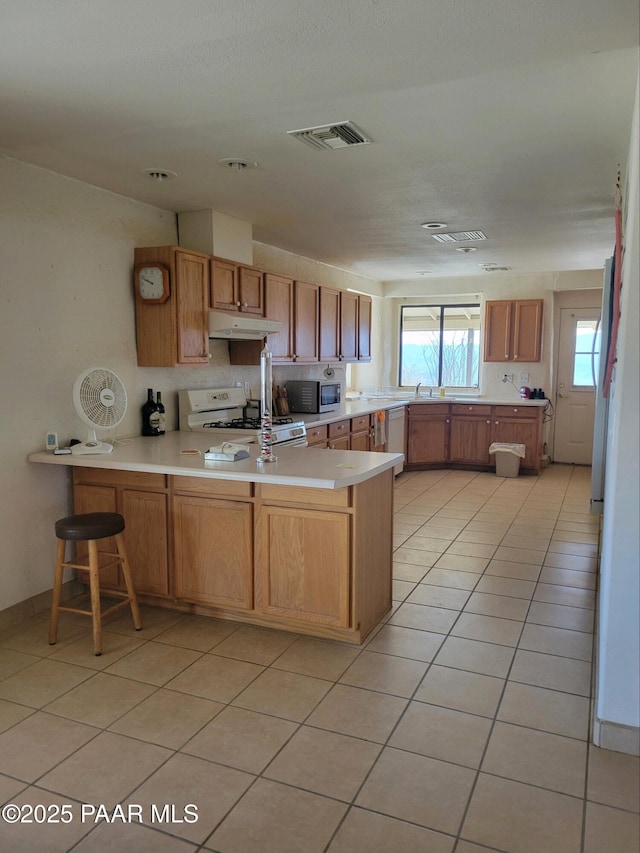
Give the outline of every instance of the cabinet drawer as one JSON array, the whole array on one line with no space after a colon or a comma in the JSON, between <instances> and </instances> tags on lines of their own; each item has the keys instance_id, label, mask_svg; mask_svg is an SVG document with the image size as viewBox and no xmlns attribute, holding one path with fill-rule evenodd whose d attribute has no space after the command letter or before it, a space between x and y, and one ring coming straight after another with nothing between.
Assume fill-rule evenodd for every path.
<instances>
[{"instance_id":1,"label":"cabinet drawer","mask_svg":"<svg viewBox=\"0 0 640 853\"><path fill-rule=\"evenodd\" d=\"M491 415L491 406L487 405L473 404L452 404L452 415L480 416L487 417Z\"/></svg>"},{"instance_id":2,"label":"cabinet drawer","mask_svg":"<svg viewBox=\"0 0 640 853\"><path fill-rule=\"evenodd\" d=\"M351 432L358 432L368 430L369 426L369 414L356 417L351 419Z\"/></svg>"},{"instance_id":3,"label":"cabinet drawer","mask_svg":"<svg viewBox=\"0 0 640 853\"><path fill-rule=\"evenodd\" d=\"M172 481L174 492L227 498L232 497L250 498L252 494L252 484L248 482L215 479L210 478L183 476L173 476Z\"/></svg>"},{"instance_id":4,"label":"cabinet drawer","mask_svg":"<svg viewBox=\"0 0 640 853\"><path fill-rule=\"evenodd\" d=\"M347 419L348 420L344 420L333 422L328 425L328 431L329 437L333 437L351 433L351 421Z\"/></svg>"},{"instance_id":5,"label":"cabinet drawer","mask_svg":"<svg viewBox=\"0 0 640 853\"><path fill-rule=\"evenodd\" d=\"M408 413L411 418L425 418L436 415L448 415L450 408L448 404L434 403L425 403L423 404L412 404L408 406Z\"/></svg>"},{"instance_id":6,"label":"cabinet drawer","mask_svg":"<svg viewBox=\"0 0 640 853\"><path fill-rule=\"evenodd\" d=\"M309 444L319 442L327 439L327 428L326 424L321 426L313 427L307 427L307 440Z\"/></svg>"},{"instance_id":7,"label":"cabinet drawer","mask_svg":"<svg viewBox=\"0 0 640 853\"><path fill-rule=\"evenodd\" d=\"M334 507L349 507L351 503L351 491L349 487L336 490L290 486L281 486L273 484L265 484L260 486L260 494L264 502L288 502L300 505L308 505Z\"/></svg>"},{"instance_id":8,"label":"cabinet drawer","mask_svg":"<svg viewBox=\"0 0 640 853\"><path fill-rule=\"evenodd\" d=\"M167 484L165 475L152 473L101 469L73 468L73 481L75 485L88 484L126 486L149 490L154 489L165 489Z\"/></svg>"},{"instance_id":9,"label":"cabinet drawer","mask_svg":"<svg viewBox=\"0 0 640 853\"><path fill-rule=\"evenodd\" d=\"M499 417L517 418L535 420L538 418L539 408L531 406L510 406L502 405L500 406L495 406L493 412L494 416Z\"/></svg>"}]
</instances>

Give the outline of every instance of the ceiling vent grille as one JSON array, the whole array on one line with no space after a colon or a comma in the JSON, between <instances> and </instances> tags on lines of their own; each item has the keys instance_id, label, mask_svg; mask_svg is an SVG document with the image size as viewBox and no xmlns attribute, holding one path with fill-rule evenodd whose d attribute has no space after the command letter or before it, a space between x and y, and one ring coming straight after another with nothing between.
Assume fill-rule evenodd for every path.
<instances>
[{"instance_id":1,"label":"ceiling vent grille","mask_svg":"<svg viewBox=\"0 0 640 853\"><path fill-rule=\"evenodd\" d=\"M291 136L318 150L332 150L357 145L370 144L371 140L353 123L349 121L334 124L290 131L286 132Z\"/></svg>"},{"instance_id":2,"label":"ceiling vent grille","mask_svg":"<svg viewBox=\"0 0 640 853\"><path fill-rule=\"evenodd\" d=\"M474 231L466 231L445 233L435 234L431 234L432 238L442 243L454 243L470 241L481 241L487 239L485 234L482 231L476 230Z\"/></svg>"}]
</instances>

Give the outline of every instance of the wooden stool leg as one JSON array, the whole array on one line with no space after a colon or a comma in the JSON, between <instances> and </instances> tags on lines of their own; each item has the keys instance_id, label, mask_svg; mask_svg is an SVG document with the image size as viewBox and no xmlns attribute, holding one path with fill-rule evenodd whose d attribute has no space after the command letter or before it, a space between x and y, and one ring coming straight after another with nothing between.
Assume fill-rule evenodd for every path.
<instances>
[{"instance_id":1,"label":"wooden stool leg","mask_svg":"<svg viewBox=\"0 0 640 853\"><path fill-rule=\"evenodd\" d=\"M131 609L133 623L136 630L142 629L140 614L135 591L131 575L130 567L126 551L123 533L118 533L115 538L122 568L123 575Z\"/></svg>"},{"instance_id":2,"label":"wooden stool leg","mask_svg":"<svg viewBox=\"0 0 640 853\"><path fill-rule=\"evenodd\" d=\"M57 551L51 609L49 631L49 644L55 644L57 640L58 621L59 613L59 607L63 577L64 568L65 548L66 544L64 540L57 540Z\"/></svg>"},{"instance_id":3,"label":"wooden stool leg","mask_svg":"<svg viewBox=\"0 0 640 853\"><path fill-rule=\"evenodd\" d=\"M89 560L89 573L93 636L94 653L97 657L102 654L101 620L100 594L99 581L99 560L97 542L96 540L88 540Z\"/></svg>"}]
</instances>

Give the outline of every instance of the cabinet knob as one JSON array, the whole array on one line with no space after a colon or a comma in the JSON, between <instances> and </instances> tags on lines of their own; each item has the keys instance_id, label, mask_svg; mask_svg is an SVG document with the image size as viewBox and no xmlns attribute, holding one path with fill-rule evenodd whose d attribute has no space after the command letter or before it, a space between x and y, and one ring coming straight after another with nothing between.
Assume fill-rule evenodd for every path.
<instances>
[{"instance_id":1,"label":"cabinet knob","mask_svg":"<svg viewBox=\"0 0 640 853\"><path fill-rule=\"evenodd\" d=\"M469 411L472 411L473 409L472 405L471 407L470 405L468 408Z\"/></svg>"},{"instance_id":2,"label":"cabinet knob","mask_svg":"<svg viewBox=\"0 0 640 853\"><path fill-rule=\"evenodd\" d=\"M497 426L499 423L499 421L496 420L495 423Z\"/></svg>"},{"instance_id":3,"label":"cabinet knob","mask_svg":"<svg viewBox=\"0 0 640 853\"><path fill-rule=\"evenodd\" d=\"M486 423L489 424L490 424L490 420L487 420Z\"/></svg>"},{"instance_id":4,"label":"cabinet knob","mask_svg":"<svg viewBox=\"0 0 640 853\"><path fill-rule=\"evenodd\" d=\"M240 301L236 301L235 303L236 307L240 307L241 305Z\"/></svg>"},{"instance_id":5,"label":"cabinet knob","mask_svg":"<svg viewBox=\"0 0 640 853\"><path fill-rule=\"evenodd\" d=\"M516 353L514 353L514 359L517 359L518 358L518 354Z\"/></svg>"},{"instance_id":6,"label":"cabinet knob","mask_svg":"<svg viewBox=\"0 0 640 853\"><path fill-rule=\"evenodd\" d=\"M445 421L446 423L450 423L450 419L447 418Z\"/></svg>"},{"instance_id":7,"label":"cabinet knob","mask_svg":"<svg viewBox=\"0 0 640 853\"><path fill-rule=\"evenodd\" d=\"M207 356L209 360L212 359L212 354L213 353L209 352L208 351Z\"/></svg>"},{"instance_id":8,"label":"cabinet knob","mask_svg":"<svg viewBox=\"0 0 640 853\"><path fill-rule=\"evenodd\" d=\"M519 411L518 408L514 408L513 410L515 414L516 413Z\"/></svg>"}]
</instances>

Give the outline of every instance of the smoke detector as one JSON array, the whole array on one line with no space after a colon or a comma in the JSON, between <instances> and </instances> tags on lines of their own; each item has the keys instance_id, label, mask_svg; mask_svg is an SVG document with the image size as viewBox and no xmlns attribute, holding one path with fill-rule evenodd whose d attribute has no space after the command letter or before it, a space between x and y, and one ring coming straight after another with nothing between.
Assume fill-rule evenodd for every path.
<instances>
[{"instance_id":1,"label":"smoke detector","mask_svg":"<svg viewBox=\"0 0 640 853\"><path fill-rule=\"evenodd\" d=\"M456 247L456 251L458 251L462 253L469 253L477 251L477 247Z\"/></svg>"},{"instance_id":2,"label":"smoke detector","mask_svg":"<svg viewBox=\"0 0 640 853\"><path fill-rule=\"evenodd\" d=\"M177 173L173 171L165 169L146 169L142 172L156 182L162 182L167 180L171 180L177 177Z\"/></svg>"},{"instance_id":3,"label":"smoke detector","mask_svg":"<svg viewBox=\"0 0 640 853\"><path fill-rule=\"evenodd\" d=\"M352 122L346 121L332 124L290 131L286 132L313 148L321 150L332 150L357 145L370 144L372 140Z\"/></svg>"},{"instance_id":4,"label":"smoke detector","mask_svg":"<svg viewBox=\"0 0 640 853\"><path fill-rule=\"evenodd\" d=\"M256 162L240 158L225 158L218 161L219 165L223 166L235 171L243 171L247 169L252 169L258 167Z\"/></svg>"}]
</instances>

